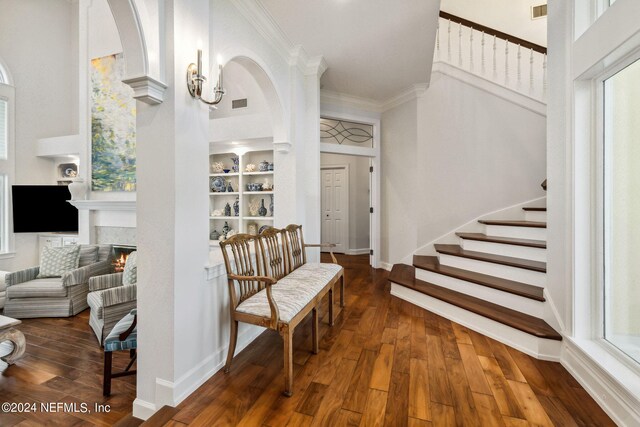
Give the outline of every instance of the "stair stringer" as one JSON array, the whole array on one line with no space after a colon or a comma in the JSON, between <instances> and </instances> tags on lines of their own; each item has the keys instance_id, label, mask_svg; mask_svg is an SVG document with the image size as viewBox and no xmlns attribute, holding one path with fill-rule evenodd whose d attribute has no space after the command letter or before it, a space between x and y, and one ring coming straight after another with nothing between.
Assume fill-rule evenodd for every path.
<instances>
[{"instance_id":1,"label":"stair stringer","mask_svg":"<svg viewBox=\"0 0 640 427\"><path fill-rule=\"evenodd\" d=\"M466 310L438 299L434 298L401 285L391 282L391 294L399 298L453 321L477 332L492 338L538 359L559 362L562 348L562 341L540 338Z\"/></svg>"}]
</instances>

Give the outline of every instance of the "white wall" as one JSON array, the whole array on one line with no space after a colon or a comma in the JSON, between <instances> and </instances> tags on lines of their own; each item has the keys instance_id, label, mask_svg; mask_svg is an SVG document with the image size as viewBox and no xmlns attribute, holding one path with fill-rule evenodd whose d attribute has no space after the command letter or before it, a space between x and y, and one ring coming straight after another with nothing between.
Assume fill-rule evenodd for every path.
<instances>
[{"instance_id":1,"label":"white wall","mask_svg":"<svg viewBox=\"0 0 640 427\"><path fill-rule=\"evenodd\" d=\"M0 55L10 70L14 80L16 99L15 144L16 184L52 184L55 180L55 168L52 160L36 157L37 139L71 134L77 131L77 5L65 0L0 0ZM12 270L37 265L37 239L35 234L18 234L15 241L16 257L0 261L0 270Z\"/></svg>"},{"instance_id":2,"label":"white wall","mask_svg":"<svg viewBox=\"0 0 640 427\"><path fill-rule=\"evenodd\" d=\"M419 215L417 209L417 200L421 195L417 191L417 168L420 164L417 160L418 129L417 112L417 100L413 99L383 113L381 123L381 200L382 206L381 213L381 262L396 263L417 248L418 243Z\"/></svg>"},{"instance_id":3,"label":"white wall","mask_svg":"<svg viewBox=\"0 0 640 427\"><path fill-rule=\"evenodd\" d=\"M92 0L88 13L88 24L89 32L88 36L89 58L93 59L115 54L122 53L123 49L114 19L108 4L107 0Z\"/></svg>"},{"instance_id":4,"label":"white wall","mask_svg":"<svg viewBox=\"0 0 640 427\"><path fill-rule=\"evenodd\" d=\"M356 156L325 153L321 153L321 166L340 165L349 165L349 239L348 250L351 251L370 249L369 236L370 232L369 227L369 219L370 215L369 210L370 205L369 196L369 158Z\"/></svg>"},{"instance_id":5,"label":"white wall","mask_svg":"<svg viewBox=\"0 0 640 427\"><path fill-rule=\"evenodd\" d=\"M481 1L473 0L441 0L441 10L501 31L543 46L547 46L547 18L531 20L531 6L546 4L547 0L485 0Z\"/></svg>"},{"instance_id":6,"label":"white wall","mask_svg":"<svg viewBox=\"0 0 640 427\"><path fill-rule=\"evenodd\" d=\"M382 117L383 141L383 206L387 219L383 225L387 238L383 240L383 260L392 264L408 257L418 248L484 214L546 195L539 185L546 178L546 120L544 116L452 77L438 72L433 75L430 87L422 97L384 113ZM418 130L414 138L412 132L414 126Z\"/></svg>"}]
</instances>

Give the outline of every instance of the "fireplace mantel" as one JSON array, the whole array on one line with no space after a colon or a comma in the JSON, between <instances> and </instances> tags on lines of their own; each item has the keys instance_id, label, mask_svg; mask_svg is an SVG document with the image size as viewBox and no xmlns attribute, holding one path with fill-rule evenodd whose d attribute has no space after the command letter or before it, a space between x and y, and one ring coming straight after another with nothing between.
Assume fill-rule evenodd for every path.
<instances>
[{"instance_id":1,"label":"fireplace mantel","mask_svg":"<svg viewBox=\"0 0 640 427\"><path fill-rule=\"evenodd\" d=\"M122 200L70 200L69 203L76 207L79 210L88 210L111 211L136 211L136 201Z\"/></svg>"}]
</instances>

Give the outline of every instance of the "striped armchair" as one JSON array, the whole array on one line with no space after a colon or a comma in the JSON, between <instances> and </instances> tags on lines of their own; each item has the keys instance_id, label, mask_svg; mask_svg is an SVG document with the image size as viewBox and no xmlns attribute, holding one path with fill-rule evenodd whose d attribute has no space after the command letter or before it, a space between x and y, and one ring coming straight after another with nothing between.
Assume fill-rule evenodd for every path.
<instances>
[{"instance_id":1,"label":"striped armchair","mask_svg":"<svg viewBox=\"0 0 640 427\"><path fill-rule=\"evenodd\" d=\"M89 282L89 288L90 292L87 297L87 302L91 309L89 323L101 345L117 323L119 321L132 310L136 308L137 290L137 271L133 277L129 276L124 280L125 273L120 272L91 278ZM128 270L132 269L131 263L135 261L136 257L130 255L127 260Z\"/></svg>"},{"instance_id":2,"label":"striped armchair","mask_svg":"<svg viewBox=\"0 0 640 427\"><path fill-rule=\"evenodd\" d=\"M43 278L37 278L40 268L39 266L7 274L5 278L5 283L7 288L4 315L15 318L64 317L72 316L88 308L87 297L89 290L88 282L92 276L105 274L112 271L113 245L81 245L80 250L79 268L64 273L61 277Z\"/></svg>"}]
</instances>

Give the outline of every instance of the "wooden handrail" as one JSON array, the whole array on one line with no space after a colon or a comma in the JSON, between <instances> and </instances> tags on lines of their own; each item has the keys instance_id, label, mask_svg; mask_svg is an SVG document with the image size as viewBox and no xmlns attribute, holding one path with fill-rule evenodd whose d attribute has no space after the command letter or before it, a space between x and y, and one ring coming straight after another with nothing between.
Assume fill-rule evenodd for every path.
<instances>
[{"instance_id":1,"label":"wooden handrail","mask_svg":"<svg viewBox=\"0 0 640 427\"><path fill-rule=\"evenodd\" d=\"M440 17L473 29L486 34L494 36L520 46L527 49L531 49L542 54L547 54L547 47L542 46L497 30L477 23L455 15L440 10Z\"/></svg>"}]
</instances>

